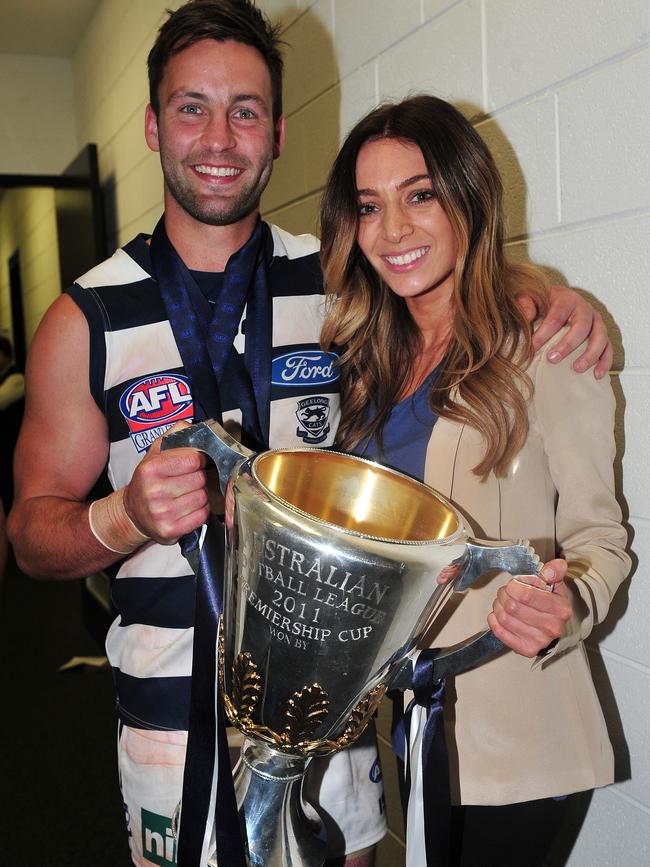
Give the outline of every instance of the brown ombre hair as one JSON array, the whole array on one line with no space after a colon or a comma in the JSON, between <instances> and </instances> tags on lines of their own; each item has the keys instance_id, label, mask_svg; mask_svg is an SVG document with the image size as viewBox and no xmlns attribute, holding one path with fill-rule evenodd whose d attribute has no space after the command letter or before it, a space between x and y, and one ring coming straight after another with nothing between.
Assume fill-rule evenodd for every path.
<instances>
[{"instance_id":1,"label":"brown ombre hair","mask_svg":"<svg viewBox=\"0 0 650 867\"><path fill-rule=\"evenodd\" d=\"M503 476L525 440L528 430L527 404L532 388L525 369L533 354L531 328L515 299L523 291L535 300L540 311L546 308L547 282L538 268L506 262L503 243L502 186L500 176L486 145L463 115L448 103L432 96L423 95L379 107L362 119L348 135L334 163L323 196L321 208L322 262L329 305L321 336L323 348L340 347L343 399L338 441L341 448L351 449L370 436L380 436L393 406L399 400L422 346L421 335L403 299L391 291L369 264L356 242L359 210L355 177L358 152L366 142L387 137L417 145L422 152L434 191L454 230L458 243L453 302L453 328L441 372L431 390L430 405L441 416L478 429L485 441L485 454L473 471L483 479L491 471Z\"/></svg>"}]
</instances>

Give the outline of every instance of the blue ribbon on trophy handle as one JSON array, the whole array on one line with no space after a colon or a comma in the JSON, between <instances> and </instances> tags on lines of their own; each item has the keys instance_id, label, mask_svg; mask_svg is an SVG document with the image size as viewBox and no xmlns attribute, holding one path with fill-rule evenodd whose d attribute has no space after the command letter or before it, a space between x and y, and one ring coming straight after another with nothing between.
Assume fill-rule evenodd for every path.
<instances>
[{"instance_id":1,"label":"blue ribbon on trophy handle","mask_svg":"<svg viewBox=\"0 0 650 867\"><path fill-rule=\"evenodd\" d=\"M414 651L392 683L392 688L397 691L412 690L413 695L398 723L397 749L400 753L399 737L402 737L405 784L406 867L421 867L421 853L425 851L426 867L446 867L449 860L451 809L448 761L443 718L446 678L473 668L505 649L503 644L488 628L456 650L448 651L433 649ZM468 542L466 554L453 563L459 572L454 589L461 591L468 589L483 574L489 571L505 571L519 575L539 574L541 566L539 558L527 541L521 540L510 551L506 562L503 547L484 542L479 545ZM424 714L416 711L417 706L424 708Z\"/></svg>"}]
</instances>

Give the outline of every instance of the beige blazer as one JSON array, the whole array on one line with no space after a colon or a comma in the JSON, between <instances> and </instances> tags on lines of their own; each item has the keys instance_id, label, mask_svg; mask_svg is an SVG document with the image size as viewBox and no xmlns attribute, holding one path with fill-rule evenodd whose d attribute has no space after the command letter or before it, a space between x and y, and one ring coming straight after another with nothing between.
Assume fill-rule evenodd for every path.
<instances>
[{"instance_id":1,"label":"beige blazer","mask_svg":"<svg viewBox=\"0 0 650 867\"><path fill-rule=\"evenodd\" d=\"M606 615L612 597L628 573L630 562L625 550L627 539L615 497L612 465L614 457L614 400L608 377L598 383L591 374L577 375L570 364L580 350L559 365L549 365L540 349L528 370L535 389L529 409L530 430L525 446L515 458L506 478L489 477L483 484L471 471L482 455L482 437L469 427L440 419L435 426L427 452L425 481L451 500L467 518L476 536L490 540L528 538L544 561L560 555L568 560L574 614L557 646L546 658L535 663L510 651L448 682L445 724L450 757L452 796L455 803L495 805L561 795L605 785L613 781L613 754L599 702L592 681L583 641ZM448 646L484 628L497 588L510 577L503 573L457 596L461 600L433 638L432 646Z\"/></svg>"}]
</instances>

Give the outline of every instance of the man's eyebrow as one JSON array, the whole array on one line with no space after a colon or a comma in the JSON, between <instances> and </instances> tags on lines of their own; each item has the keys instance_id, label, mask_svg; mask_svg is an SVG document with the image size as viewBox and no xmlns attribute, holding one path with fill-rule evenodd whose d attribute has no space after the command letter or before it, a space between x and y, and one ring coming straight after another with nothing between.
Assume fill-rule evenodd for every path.
<instances>
[{"instance_id":1,"label":"man's eyebrow","mask_svg":"<svg viewBox=\"0 0 650 867\"><path fill-rule=\"evenodd\" d=\"M207 94L201 92L183 89L181 88L171 93L168 98L168 103L181 100L188 99L200 102L207 102L208 98ZM266 102L260 94L241 93L236 95L232 98L231 103L235 104L243 102L253 102L261 106L266 107Z\"/></svg>"},{"instance_id":2,"label":"man's eyebrow","mask_svg":"<svg viewBox=\"0 0 650 867\"><path fill-rule=\"evenodd\" d=\"M188 90L180 89L171 93L168 98L168 102L170 103L176 100L189 99L197 101L206 101L207 97L204 93Z\"/></svg>"},{"instance_id":3,"label":"man's eyebrow","mask_svg":"<svg viewBox=\"0 0 650 867\"><path fill-rule=\"evenodd\" d=\"M265 101L260 95L256 94L249 94L243 93L235 96L233 100L234 103L241 102L248 102L250 101L255 102L261 105L266 105Z\"/></svg>"}]
</instances>

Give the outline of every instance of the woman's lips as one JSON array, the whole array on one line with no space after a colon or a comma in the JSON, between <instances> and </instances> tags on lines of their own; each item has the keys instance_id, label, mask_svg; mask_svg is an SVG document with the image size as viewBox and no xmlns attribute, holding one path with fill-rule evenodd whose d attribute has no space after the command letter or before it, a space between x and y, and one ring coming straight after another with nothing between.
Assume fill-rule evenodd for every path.
<instances>
[{"instance_id":1,"label":"woman's lips","mask_svg":"<svg viewBox=\"0 0 650 867\"><path fill-rule=\"evenodd\" d=\"M415 267L420 261L430 250L430 246L420 246L422 247L413 248L400 253L382 254L381 258L392 271L403 271L410 270Z\"/></svg>"}]
</instances>

